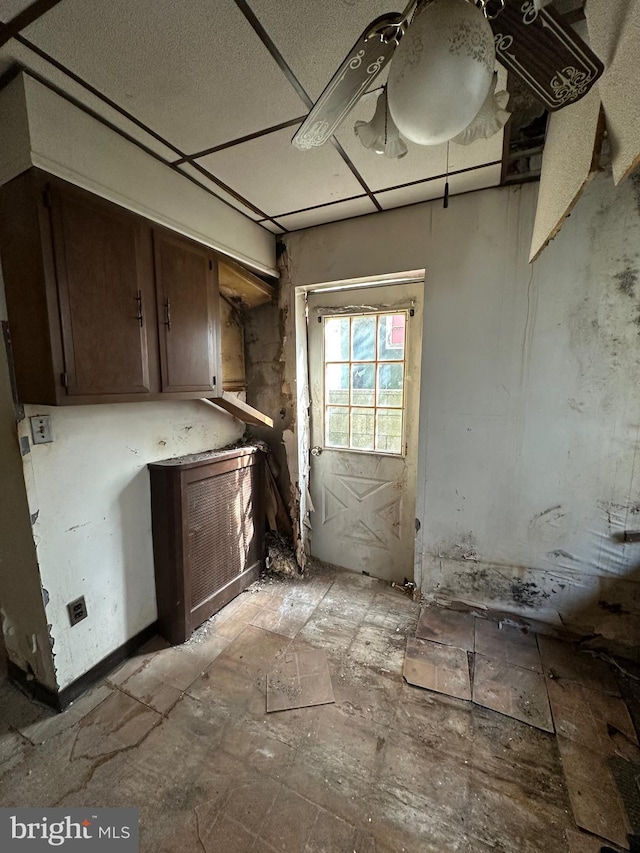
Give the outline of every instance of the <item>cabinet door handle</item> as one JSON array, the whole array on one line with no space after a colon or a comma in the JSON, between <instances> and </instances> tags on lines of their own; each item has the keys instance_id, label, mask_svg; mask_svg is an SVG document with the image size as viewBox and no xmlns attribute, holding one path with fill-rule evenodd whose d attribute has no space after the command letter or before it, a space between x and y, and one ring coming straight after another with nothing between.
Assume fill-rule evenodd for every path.
<instances>
[{"instance_id":1,"label":"cabinet door handle","mask_svg":"<svg viewBox=\"0 0 640 853\"><path fill-rule=\"evenodd\" d=\"M144 318L143 319L142 299L142 295L140 290L138 290L136 298L137 306L137 319L139 323L140 328L144 327L143 326L143 322Z\"/></svg>"},{"instance_id":2,"label":"cabinet door handle","mask_svg":"<svg viewBox=\"0 0 640 853\"><path fill-rule=\"evenodd\" d=\"M165 315L166 319L164 324L169 332L171 329L171 310L170 301L168 298L165 303Z\"/></svg>"}]
</instances>

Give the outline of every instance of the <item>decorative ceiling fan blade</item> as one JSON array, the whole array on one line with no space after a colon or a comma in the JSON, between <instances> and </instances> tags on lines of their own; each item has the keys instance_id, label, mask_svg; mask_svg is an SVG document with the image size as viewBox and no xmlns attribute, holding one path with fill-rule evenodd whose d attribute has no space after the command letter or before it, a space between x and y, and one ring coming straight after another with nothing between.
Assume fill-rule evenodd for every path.
<instances>
[{"instance_id":1,"label":"decorative ceiling fan blade","mask_svg":"<svg viewBox=\"0 0 640 853\"><path fill-rule=\"evenodd\" d=\"M340 124L390 60L406 29L418 1L412 0L404 13L389 13L379 17L371 23L356 42L292 139L292 144L299 149L306 150L322 145L332 136Z\"/></svg>"},{"instance_id":2,"label":"decorative ceiling fan blade","mask_svg":"<svg viewBox=\"0 0 640 853\"><path fill-rule=\"evenodd\" d=\"M495 38L497 59L510 71L518 76L549 111L555 111L579 100L588 92L604 70L603 64L595 54L554 9L548 6L542 8L533 0L525 2L507 2L498 15L490 21Z\"/></svg>"}]
</instances>

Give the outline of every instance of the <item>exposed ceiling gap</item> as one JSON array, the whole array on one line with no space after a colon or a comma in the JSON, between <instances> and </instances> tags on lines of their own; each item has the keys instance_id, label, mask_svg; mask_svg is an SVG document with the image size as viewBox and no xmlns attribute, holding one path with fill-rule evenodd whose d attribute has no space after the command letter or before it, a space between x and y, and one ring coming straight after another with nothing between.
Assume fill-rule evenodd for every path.
<instances>
[{"instance_id":1,"label":"exposed ceiling gap","mask_svg":"<svg viewBox=\"0 0 640 853\"><path fill-rule=\"evenodd\" d=\"M186 156L182 159L175 161L174 165L179 165L186 162L190 162L194 160L258 138L299 124L306 118L307 114L295 118L250 134L235 139L201 151L196 152Z\"/></svg>"},{"instance_id":2,"label":"exposed ceiling gap","mask_svg":"<svg viewBox=\"0 0 640 853\"><path fill-rule=\"evenodd\" d=\"M267 49L309 110L313 107L313 101L304 88L251 8L246 0L235 0L235 2ZM331 141L335 149L374 205L378 211L383 211L374 195L336 137L332 137Z\"/></svg>"},{"instance_id":3,"label":"exposed ceiling gap","mask_svg":"<svg viewBox=\"0 0 640 853\"><path fill-rule=\"evenodd\" d=\"M548 113L545 107L517 77L509 75L510 102L507 108L512 114L504 129L503 164L500 185L507 185L540 179L542 156L545 143ZM573 25L585 19L584 0L554 0L553 7L568 25Z\"/></svg>"},{"instance_id":4,"label":"exposed ceiling gap","mask_svg":"<svg viewBox=\"0 0 640 853\"><path fill-rule=\"evenodd\" d=\"M0 47L51 9L58 4L62 0L34 0L36 1L17 15L9 22L0 24Z\"/></svg>"}]
</instances>

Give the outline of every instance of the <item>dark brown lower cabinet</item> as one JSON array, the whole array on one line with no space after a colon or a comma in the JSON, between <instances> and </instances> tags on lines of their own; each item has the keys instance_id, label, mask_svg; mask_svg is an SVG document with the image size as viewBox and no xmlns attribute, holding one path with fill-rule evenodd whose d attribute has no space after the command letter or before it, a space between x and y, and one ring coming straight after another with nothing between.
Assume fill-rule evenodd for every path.
<instances>
[{"instance_id":1,"label":"dark brown lower cabinet","mask_svg":"<svg viewBox=\"0 0 640 853\"><path fill-rule=\"evenodd\" d=\"M255 447L244 447L226 451L216 451L150 464L153 543L159 626L161 634L171 643L178 644L188 639L196 628L258 578L264 559L263 452Z\"/></svg>"}]
</instances>

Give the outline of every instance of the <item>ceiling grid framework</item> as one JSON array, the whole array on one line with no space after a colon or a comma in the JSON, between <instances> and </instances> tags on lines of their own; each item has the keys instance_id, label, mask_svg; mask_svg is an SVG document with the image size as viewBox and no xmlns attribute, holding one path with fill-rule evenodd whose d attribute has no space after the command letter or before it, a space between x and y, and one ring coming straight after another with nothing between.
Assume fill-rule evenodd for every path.
<instances>
[{"instance_id":1,"label":"ceiling grid framework","mask_svg":"<svg viewBox=\"0 0 640 853\"><path fill-rule=\"evenodd\" d=\"M166 164L275 234L435 198L444 194L447 145L424 147L409 143L409 154L394 162L363 148L352 130L355 120L369 121L386 72L375 83L376 90L363 98L329 144L304 153L290 146L291 137L370 19L392 9L387 0L328 0L326 4L300 0L294 5L268 0L217 0L213 12L209 0L192 0L186 5L167 0L112 0L107 5L97 0L0 0L0 82L17 64ZM451 144L449 153L450 187L452 195L500 184L503 138L503 133L466 147Z\"/></svg>"}]
</instances>

